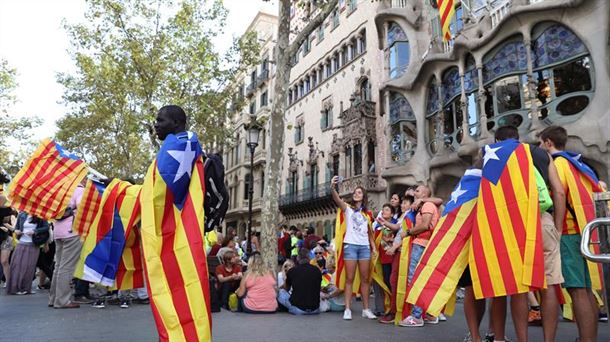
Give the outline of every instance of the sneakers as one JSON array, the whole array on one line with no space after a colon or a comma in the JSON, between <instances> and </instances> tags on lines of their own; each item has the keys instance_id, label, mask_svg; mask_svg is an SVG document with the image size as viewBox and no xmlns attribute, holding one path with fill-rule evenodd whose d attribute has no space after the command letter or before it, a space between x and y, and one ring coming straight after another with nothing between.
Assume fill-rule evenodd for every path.
<instances>
[{"instance_id":1,"label":"sneakers","mask_svg":"<svg viewBox=\"0 0 610 342\"><path fill-rule=\"evenodd\" d=\"M494 333L490 332L488 332L483 339L483 342L494 342L495 340L495 338ZM509 340L505 335L504 342L511 342L511 340Z\"/></svg>"},{"instance_id":2,"label":"sneakers","mask_svg":"<svg viewBox=\"0 0 610 342\"><path fill-rule=\"evenodd\" d=\"M19 291L15 293L17 294L15 295L25 295L29 293L26 291Z\"/></svg>"},{"instance_id":3,"label":"sneakers","mask_svg":"<svg viewBox=\"0 0 610 342\"><path fill-rule=\"evenodd\" d=\"M120 308L129 308L129 301L127 300L122 300L120 304Z\"/></svg>"},{"instance_id":4,"label":"sneakers","mask_svg":"<svg viewBox=\"0 0 610 342\"><path fill-rule=\"evenodd\" d=\"M72 301L73 303L82 304L89 304L93 303L94 300L85 296L75 296L73 301Z\"/></svg>"},{"instance_id":5,"label":"sneakers","mask_svg":"<svg viewBox=\"0 0 610 342\"><path fill-rule=\"evenodd\" d=\"M92 305L92 307L97 308L105 308L105 301L102 299L97 299Z\"/></svg>"},{"instance_id":6,"label":"sneakers","mask_svg":"<svg viewBox=\"0 0 610 342\"><path fill-rule=\"evenodd\" d=\"M352 320L352 313L350 309L346 309L344 310L343 319L346 320Z\"/></svg>"},{"instance_id":7,"label":"sneakers","mask_svg":"<svg viewBox=\"0 0 610 342\"><path fill-rule=\"evenodd\" d=\"M542 325L541 313L540 310L536 310L530 309L528 313L528 324L531 325L539 326Z\"/></svg>"},{"instance_id":8,"label":"sneakers","mask_svg":"<svg viewBox=\"0 0 610 342\"><path fill-rule=\"evenodd\" d=\"M399 325L405 327L420 327L424 326L424 320L420 318L419 319L414 317L410 315L410 316L399 322Z\"/></svg>"},{"instance_id":9,"label":"sneakers","mask_svg":"<svg viewBox=\"0 0 610 342\"><path fill-rule=\"evenodd\" d=\"M438 316L438 318L440 322L444 322L447 321L447 317L442 313Z\"/></svg>"},{"instance_id":10,"label":"sneakers","mask_svg":"<svg viewBox=\"0 0 610 342\"><path fill-rule=\"evenodd\" d=\"M377 319L377 318L370 309L363 309L362 313L362 317L364 318L371 319Z\"/></svg>"},{"instance_id":11,"label":"sneakers","mask_svg":"<svg viewBox=\"0 0 610 342\"><path fill-rule=\"evenodd\" d=\"M608 314L606 313L600 312L598 317L598 321L601 322L608 322Z\"/></svg>"},{"instance_id":12,"label":"sneakers","mask_svg":"<svg viewBox=\"0 0 610 342\"><path fill-rule=\"evenodd\" d=\"M463 342L472 342L472 339L471 334L469 331L465 336L463 340Z\"/></svg>"},{"instance_id":13,"label":"sneakers","mask_svg":"<svg viewBox=\"0 0 610 342\"><path fill-rule=\"evenodd\" d=\"M423 320L425 324L428 324L435 325L439 323L439 317L434 317L426 314L424 320Z\"/></svg>"},{"instance_id":14,"label":"sneakers","mask_svg":"<svg viewBox=\"0 0 610 342\"><path fill-rule=\"evenodd\" d=\"M393 324L395 319L395 315L391 313L388 313L379 319L379 323L386 324Z\"/></svg>"}]
</instances>

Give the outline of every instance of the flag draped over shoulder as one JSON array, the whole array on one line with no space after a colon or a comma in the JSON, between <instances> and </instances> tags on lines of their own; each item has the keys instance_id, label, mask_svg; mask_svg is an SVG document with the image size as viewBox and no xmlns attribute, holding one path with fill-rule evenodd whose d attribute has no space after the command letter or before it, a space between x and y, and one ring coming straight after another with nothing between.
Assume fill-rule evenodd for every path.
<instances>
[{"instance_id":1,"label":"flag draped over shoulder","mask_svg":"<svg viewBox=\"0 0 610 342\"><path fill-rule=\"evenodd\" d=\"M406 304L408 285L408 274L412 249L412 240L411 236L407 236L402 239L397 280L396 287L396 305L395 324L398 325L400 321L407 317L411 313ZM402 231L404 232L413 228L413 222L405 215L402 222Z\"/></svg>"},{"instance_id":2,"label":"flag draped over shoulder","mask_svg":"<svg viewBox=\"0 0 610 342\"><path fill-rule=\"evenodd\" d=\"M372 277L375 282L377 282L384 293L384 311L387 312L389 311L391 302L391 291L388 287L384 280L383 275L383 267L380 260L379 253L375 255L371 255L371 261L370 270L372 273ZM374 231L374 235L375 245L378 252L383 248L382 243L383 235L383 231L382 229Z\"/></svg>"},{"instance_id":3,"label":"flag draped over shoulder","mask_svg":"<svg viewBox=\"0 0 610 342\"><path fill-rule=\"evenodd\" d=\"M87 197L83 196L83 200L87 202L81 204L77 216L83 232L84 241L80 259L77 265L75 275L78 278L115 288L122 289L140 288L144 286L141 254L139 247L139 234L135 228L140 218L140 206L138 198L141 186L135 186L121 180L113 180L104 191L99 202L94 198L103 187L92 182L89 188L85 190L85 194L89 191L92 201L87 201ZM94 217L90 221L88 217Z\"/></svg>"},{"instance_id":4,"label":"flag draped over shoulder","mask_svg":"<svg viewBox=\"0 0 610 342\"><path fill-rule=\"evenodd\" d=\"M566 193L567 197L568 209L566 212L566 221L564 224L564 234L581 234L584 227L591 221L596 218L595 205L592 194L595 192L602 192L603 190L599 184L599 180L591 168L580 160L582 155L567 151L563 151L553 154L554 161L563 184L567 185L567 189ZM601 264L588 261L587 262L593 290L603 290L603 273ZM598 231L593 229L591 238L593 242L598 240ZM596 254L600 252L598 243L590 246Z\"/></svg>"},{"instance_id":5,"label":"flag draped over shoulder","mask_svg":"<svg viewBox=\"0 0 610 342\"><path fill-rule=\"evenodd\" d=\"M336 262L337 264L335 273L336 275L336 285L340 290L345 290L346 272L344 257L344 241L343 243L347 228L344 210L338 209L336 219L335 236ZM371 265L370 270L372 279L378 283L387 294L389 290L384 282L381 268L376 267L378 256L371 255ZM352 287L352 292L357 293L360 287L360 275L357 269ZM367 221L369 232L369 234L374 234L372 231L372 214L370 211L363 214Z\"/></svg>"},{"instance_id":6,"label":"flag draped over shoulder","mask_svg":"<svg viewBox=\"0 0 610 342\"><path fill-rule=\"evenodd\" d=\"M142 216L141 236L148 290L151 301L151 306L159 335L161 341L211 341L211 320L209 284L204 242L204 213L203 206L205 187L202 153L196 134L185 132L177 135L168 135L146 175L141 194Z\"/></svg>"},{"instance_id":7,"label":"flag draped over shoulder","mask_svg":"<svg viewBox=\"0 0 610 342\"><path fill-rule=\"evenodd\" d=\"M476 210L476 218L470 245L470 269L473 282L473 288L476 298L486 298L512 295L546 287L538 196L533 163L529 145L520 143L512 138L495 144L484 146L484 163Z\"/></svg>"},{"instance_id":8,"label":"flag draped over shoulder","mask_svg":"<svg viewBox=\"0 0 610 342\"><path fill-rule=\"evenodd\" d=\"M438 316L454 294L459 280L468 264L470 252L469 244L476 215L477 200L481 178L481 170L475 169L466 170L464 175L452 193L441 218L437 224L414 274L407 301L420 307L426 312L434 316Z\"/></svg>"},{"instance_id":9,"label":"flag draped over shoulder","mask_svg":"<svg viewBox=\"0 0 610 342\"><path fill-rule=\"evenodd\" d=\"M9 195L13 207L19 210L44 219L49 220L60 218L67 207L74 190L87 174L87 165L75 155L68 153L58 144L50 139L44 139L30 158L24 165L14 178L9 187Z\"/></svg>"}]
</instances>

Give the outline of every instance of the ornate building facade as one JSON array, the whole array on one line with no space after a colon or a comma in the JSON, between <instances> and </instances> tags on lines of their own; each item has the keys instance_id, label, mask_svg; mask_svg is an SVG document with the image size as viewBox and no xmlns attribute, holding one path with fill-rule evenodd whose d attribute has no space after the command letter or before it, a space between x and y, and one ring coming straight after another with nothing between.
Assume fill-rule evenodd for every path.
<instances>
[{"instance_id":1,"label":"ornate building facade","mask_svg":"<svg viewBox=\"0 0 610 342\"><path fill-rule=\"evenodd\" d=\"M238 75L231 86L238 88L238 93L231 108L233 115L230 122L233 132L232 137L224 149L223 159L225 166L225 181L230 197L229 207L225 219L225 227L237 229L238 235L243 238L246 234L248 218L249 185L253 183L253 213L252 226L255 231L260 228L260 215L264 184L264 175L267 141L266 128L259 134L259 144L255 150L253 176L250 175L250 151L247 145L247 135L244 128L250 121L251 115L260 118L268 117L273 99L273 87L275 67L271 59L276 40L278 20L276 16L263 12L259 12L245 32L256 32L258 41L261 49L260 64L250 67L242 74Z\"/></svg>"},{"instance_id":2,"label":"ornate building facade","mask_svg":"<svg viewBox=\"0 0 610 342\"><path fill-rule=\"evenodd\" d=\"M384 121L389 143L387 163L381 174L388 183L390 192L418 182L429 182L437 196L446 197L483 145L491 142L495 128L508 124L518 126L523 141L537 142L536 133L552 124L564 126L569 134L568 149L579 151L604 181L608 180L610 139L609 52L610 3L606 1L548 0L456 1L456 15L451 24L453 40L442 42L436 1L383 0L376 14L377 46L384 54L380 90L388 115Z\"/></svg>"},{"instance_id":3,"label":"ornate building facade","mask_svg":"<svg viewBox=\"0 0 610 342\"><path fill-rule=\"evenodd\" d=\"M372 209L378 209L386 201L385 184L379 173L384 169L385 152L384 127L380 115L380 99L378 89L382 58L381 51L368 43L376 41L376 35L374 18L380 4L366 0L341 0L335 10L301 47L291 71L288 105L285 117L287 125L286 154L284 160L280 210L286 223L300 227L315 227L317 235L333 237L336 208L330 196L330 180L334 174L343 178L340 188L341 195L348 197L356 186L363 186L368 192L369 204ZM304 16L316 13L316 1L311 1L307 6L293 8L291 27L302 27Z\"/></svg>"}]
</instances>

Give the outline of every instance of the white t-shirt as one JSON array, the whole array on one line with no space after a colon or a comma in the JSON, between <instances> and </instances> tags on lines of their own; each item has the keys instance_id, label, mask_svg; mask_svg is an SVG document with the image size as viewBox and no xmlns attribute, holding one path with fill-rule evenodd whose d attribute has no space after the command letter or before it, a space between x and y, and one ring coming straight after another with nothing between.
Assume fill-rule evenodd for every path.
<instances>
[{"instance_id":1,"label":"white t-shirt","mask_svg":"<svg viewBox=\"0 0 610 342\"><path fill-rule=\"evenodd\" d=\"M347 243L357 245L362 245L369 246L368 227L368 220L361 211L354 211L351 207L347 207L345 212L346 226L346 232L344 240L344 243Z\"/></svg>"},{"instance_id":2,"label":"white t-shirt","mask_svg":"<svg viewBox=\"0 0 610 342\"><path fill-rule=\"evenodd\" d=\"M32 223L29 221L33 218L29 215L28 215L23 225L23 229L22 234L19 240L20 243L32 243L32 236L25 234L31 232L33 233L37 227L37 224Z\"/></svg>"}]
</instances>

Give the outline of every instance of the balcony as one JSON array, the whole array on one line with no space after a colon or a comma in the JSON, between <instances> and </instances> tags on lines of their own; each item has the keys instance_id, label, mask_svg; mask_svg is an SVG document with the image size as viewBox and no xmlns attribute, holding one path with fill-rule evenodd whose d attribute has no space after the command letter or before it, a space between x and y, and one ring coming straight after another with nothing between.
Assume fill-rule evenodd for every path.
<instances>
[{"instance_id":1,"label":"balcony","mask_svg":"<svg viewBox=\"0 0 610 342\"><path fill-rule=\"evenodd\" d=\"M330 182L326 182L328 183L318 184L316 188L312 189L306 189L295 192L297 193L283 195L280 197L279 204L280 208L298 204L300 205L312 201L326 198L329 199L331 195Z\"/></svg>"},{"instance_id":2,"label":"balcony","mask_svg":"<svg viewBox=\"0 0 610 342\"><path fill-rule=\"evenodd\" d=\"M510 8L511 2L510 0L505 0L497 5L496 4L492 10L491 9L490 15L492 23L492 28L494 28L499 25L499 24L502 20L508 13Z\"/></svg>"},{"instance_id":3,"label":"balcony","mask_svg":"<svg viewBox=\"0 0 610 342\"><path fill-rule=\"evenodd\" d=\"M262 70L260 74L261 75L258 75L256 82L257 87L259 87L263 85L269 78L269 70Z\"/></svg>"},{"instance_id":4,"label":"balcony","mask_svg":"<svg viewBox=\"0 0 610 342\"><path fill-rule=\"evenodd\" d=\"M251 82L246 88L246 96L249 97L253 95L256 89L256 85L255 82Z\"/></svg>"}]
</instances>

